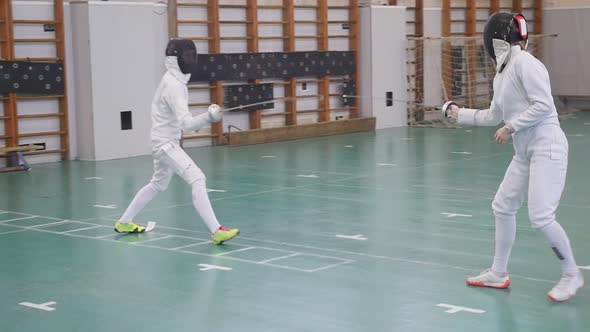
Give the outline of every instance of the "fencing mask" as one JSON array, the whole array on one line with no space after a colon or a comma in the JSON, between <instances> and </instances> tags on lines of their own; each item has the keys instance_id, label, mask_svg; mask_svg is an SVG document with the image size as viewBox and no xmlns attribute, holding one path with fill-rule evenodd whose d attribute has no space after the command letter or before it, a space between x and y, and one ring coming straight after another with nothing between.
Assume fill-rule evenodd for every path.
<instances>
[{"instance_id":1,"label":"fencing mask","mask_svg":"<svg viewBox=\"0 0 590 332\"><path fill-rule=\"evenodd\" d=\"M510 49L511 45L520 41L528 41L528 33L526 19L522 14L506 13L494 13L489 19L485 26L483 35L485 48L490 57L496 61L498 72L501 72L505 66L509 58Z\"/></svg>"},{"instance_id":2,"label":"fencing mask","mask_svg":"<svg viewBox=\"0 0 590 332\"><path fill-rule=\"evenodd\" d=\"M179 67L182 73L186 74L190 74L192 68L197 62L197 52L196 47L193 41L186 39L171 39L168 44L166 50L166 56L173 56L177 57Z\"/></svg>"}]
</instances>

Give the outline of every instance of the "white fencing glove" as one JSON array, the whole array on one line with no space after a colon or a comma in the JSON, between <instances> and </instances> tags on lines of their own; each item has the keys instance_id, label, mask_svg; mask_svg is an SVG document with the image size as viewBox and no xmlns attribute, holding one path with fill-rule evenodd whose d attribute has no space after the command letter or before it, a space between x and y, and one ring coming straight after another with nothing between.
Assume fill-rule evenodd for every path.
<instances>
[{"instance_id":1,"label":"white fencing glove","mask_svg":"<svg viewBox=\"0 0 590 332\"><path fill-rule=\"evenodd\" d=\"M208 107L209 119L211 123L215 123L220 121L222 117L222 112L220 106L216 104L212 104Z\"/></svg>"},{"instance_id":2,"label":"white fencing glove","mask_svg":"<svg viewBox=\"0 0 590 332\"><path fill-rule=\"evenodd\" d=\"M451 122L456 122L457 120L458 110L461 108L453 101L448 101L442 106L441 110L441 114L445 120L447 120Z\"/></svg>"}]
</instances>

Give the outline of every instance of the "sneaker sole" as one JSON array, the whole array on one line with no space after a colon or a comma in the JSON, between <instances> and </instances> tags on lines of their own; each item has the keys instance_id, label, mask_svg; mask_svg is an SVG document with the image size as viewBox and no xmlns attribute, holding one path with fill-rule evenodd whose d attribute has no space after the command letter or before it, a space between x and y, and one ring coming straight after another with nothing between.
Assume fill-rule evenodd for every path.
<instances>
[{"instance_id":1,"label":"sneaker sole","mask_svg":"<svg viewBox=\"0 0 590 332\"><path fill-rule=\"evenodd\" d=\"M509 287L511 283L510 284L510 280L506 280L504 283L504 284L498 286L494 285L488 285L482 282L471 282L468 280L467 279L466 284L469 286L478 287L482 287L498 289L505 289Z\"/></svg>"},{"instance_id":2,"label":"sneaker sole","mask_svg":"<svg viewBox=\"0 0 590 332\"><path fill-rule=\"evenodd\" d=\"M132 231L120 231L115 228L114 227L114 231L120 234L127 234L144 233L145 231L145 229L141 231L137 231L137 229L135 229Z\"/></svg>"},{"instance_id":3,"label":"sneaker sole","mask_svg":"<svg viewBox=\"0 0 590 332\"><path fill-rule=\"evenodd\" d=\"M575 295L570 295L567 299L559 300L549 295L546 296L552 301L555 302L563 302L571 300L574 296Z\"/></svg>"},{"instance_id":4,"label":"sneaker sole","mask_svg":"<svg viewBox=\"0 0 590 332\"><path fill-rule=\"evenodd\" d=\"M216 245L220 245L223 244L223 243L233 239L239 235L240 233L240 231L238 231L235 235L225 240L217 242L218 241L214 241L212 242Z\"/></svg>"},{"instance_id":5,"label":"sneaker sole","mask_svg":"<svg viewBox=\"0 0 590 332\"><path fill-rule=\"evenodd\" d=\"M551 301L556 302L563 302L571 300L573 297L574 299L575 294L570 294L568 298L563 300L559 300L555 298L548 294L547 295L547 296ZM583 282L582 285L576 290L578 290L584 287L585 284Z\"/></svg>"}]
</instances>

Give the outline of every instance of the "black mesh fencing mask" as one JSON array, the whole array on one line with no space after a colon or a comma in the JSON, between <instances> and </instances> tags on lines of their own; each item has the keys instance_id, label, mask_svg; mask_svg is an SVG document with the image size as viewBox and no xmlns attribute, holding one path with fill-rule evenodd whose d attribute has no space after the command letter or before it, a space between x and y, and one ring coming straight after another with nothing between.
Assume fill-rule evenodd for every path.
<instances>
[{"instance_id":1,"label":"black mesh fencing mask","mask_svg":"<svg viewBox=\"0 0 590 332\"><path fill-rule=\"evenodd\" d=\"M197 52L196 47L193 41L186 39L171 39L168 44L166 50L166 56L176 56L178 60L178 64L182 73L186 74L190 74L194 65L196 65L197 61Z\"/></svg>"}]
</instances>

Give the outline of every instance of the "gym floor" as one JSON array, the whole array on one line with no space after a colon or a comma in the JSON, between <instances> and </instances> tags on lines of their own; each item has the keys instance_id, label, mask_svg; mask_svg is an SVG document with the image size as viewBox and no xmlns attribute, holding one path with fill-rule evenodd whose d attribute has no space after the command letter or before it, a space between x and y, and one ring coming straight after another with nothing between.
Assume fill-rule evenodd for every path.
<instances>
[{"instance_id":1,"label":"gym floor","mask_svg":"<svg viewBox=\"0 0 590 332\"><path fill-rule=\"evenodd\" d=\"M222 224L242 229L241 236L221 247L210 243L206 228L192 207L189 187L176 177L167 191L159 196L139 215L137 222L157 221L154 232L131 235L116 235L112 226L140 187L149 180L153 167L149 156L101 162L76 161L33 166L32 171L0 174L0 332L59 331L413 331L589 331L590 291L583 288L570 303L554 304L545 297L560 275L559 263L540 233L529 228L525 206L518 217L518 234L510 265L512 284L509 290L466 288L464 278L490 266L493 252L494 226L491 201L512 155L512 146L492 143L494 128L398 128L372 132L253 146L188 149L189 154L207 175L212 203ZM558 215L572 242L578 265L589 268L589 215L590 113L581 112L562 123L570 144L568 180Z\"/></svg>"}]
</instances>

